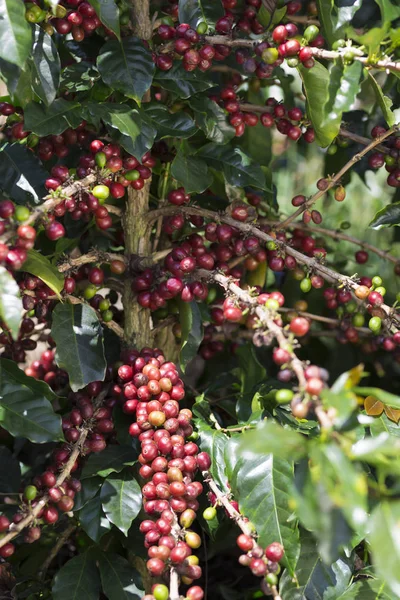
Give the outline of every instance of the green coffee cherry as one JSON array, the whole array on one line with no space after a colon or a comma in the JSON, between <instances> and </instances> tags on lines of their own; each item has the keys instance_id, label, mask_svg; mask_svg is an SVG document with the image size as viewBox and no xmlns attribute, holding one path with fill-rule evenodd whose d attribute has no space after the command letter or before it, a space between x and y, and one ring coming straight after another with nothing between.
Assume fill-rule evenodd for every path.
<instances>
[{"instance_id":1,"label":"green coffee cherry","mask_svg":"<svg viewBox=\"0 0 400 600\"><path fill-rule=\"evenodd\" d=\"M285 404L291 402L293 398L294 394L292 390L286 389L281 389L276 392L275 400L280 404Z\"/></svg>"},{"instance_id":2,"label":"green coffee cherry","mask_svg":"<svg viewBox=\"0 0 400 600\"><path fill-rule=\"evenodd\" d=\"M314 25L309 25L305 30L303 36L306 41L309 42L313 41L319 34L319 29L318 27Z\"/></svg>"},{"instance_id":3,"label":"green coffee cherry","mask_svg":"<svg viewBox=\"0 0 400 600\"><path fill-rule=\"evenodd\" d=\"M207 24L204 22L200 22L197 26L196 30L199 35L203 35L207 32L208 28Z\"/></svg>"},{"instance_id":4,"label":"green coffee cherry","mask_svg":"<svg viewBox=\"0 0 400 600\"><path fill-rule=\"evenodd\" d=\"M110 322L113 318L113 313L111 310L107 310L103 312L102 311L101 315L104 322Z\"/></svg>"},{"instance_id":5,"label":"green coffee cherry","mask_svg":"<svg viewBox=\"0 0 400 600\"><path fill-rule=\"evenodd\" d=\"M352 324L356 327L361 327L363 326L365 322L365 318L363 314L359 313L355 313L352 318Z\"/></svg>"},{"instance_id":6,"label":"green coffee cherry","mask_svg":"<svg viewBox=\"0 0 400 600\"><path fill-rule=\"evenodd\" d=\"M277 246L276 242L271 240L272 241L268 241L266 245L266 248L270 251L276 250Z\"/></svg>"},{"instance_id":7,"label":"green coffee cherry","mask_svg":"<svg viewBox=\"0 0 400 600\"><path fill-rule=\"evenodd\" d=\"M101 312L106 311L110 308L110 302L108 299L104 299L99 303L99 307L98 307Z\"/></svg>"},{"instance_id":8,"label":"green coffee cherry","mask_svg":"<svg viewBox=\"0 0 400 600\"><path fill-rule=\"evenodd\" d=\"M128 171L125 173L124 174L124 178L128 180L129 181L135 181L140 178L140 172L135 169L131 169L133 170Z\"/></svg>"},{"instance_id":9,"label":"green coffee cherry","mask_svg":"<svg viewBox=\"0 0 400 600\"><path fill-rule=\"evenodd\" d=\"M101 200L105 200L109 197L110 193L110 192L109 188L105 185L97 185L92 189L92 193L97 199Z\"/></svg>"},{"instance_id":10,"label":"green coffee cherry","mask_svg":"<svg viewBox=\"0 0 400 600\"><path fill-rule=\"evenodd\" d=\"M217 512L215 508L213 507L209 507L205 509L203 513L203 517L206 521L210 521L214 519L217 515Z\"/></svg>"},{"instance_id":11,"label":"green coffee cherry","mask_svg":"<svg viewBox=\"0 0 400 600\"><path fill-rule=\"evenodd\" d=\"M337 153L338 147L336 144L331 144L328 148L327 152L329 156L330 155L335 155Z\"/></svg>"},{"instance_id":12,"label":"green coffee cherry","mask_svg":"<svg viewBox=\"0 0 400 600\"><path fill-rule=\"evenodd\" d=\"M350 300L345 306L348 313L354 313L357 309L357 304L354 300Z\"/></svg>"},{"instance_id":13,"label":"green coffee cherry","mask_svg":"<svg viewBox=\"0 0 400 600\"><path fill-rule=\"evenodd\" d=\"M33 501L36 498L37 494L37 488L33 485L27 485L24 491L24 498L29 501Z\"/></svg>"},{"instance_id":14,"label":"green coffee cherry","mask_svg":"<svg viewBox=\"0 0 400 600\"><path fill-rule=\"evenodd\" d=\"M278 579L275 573L268 573L265 578L265 580L268 584L273 586L277 585L278 581Z\"/></svg>"},{"instance_id":15,"label":"green coffee cherry","mask_svg":"<svg viewBox=\"0 0 400 600\"><path fill-rule=\"evenodd\" d=\"M350 228L351 227L351 223L347 221L343 221L340 226L341 229L346 230Z\"/></svg>"},{"instance_id":16,"label":"green coffee cherry","mask_svg":"<svg viewBox=\"0 0 400 600\"><path fill-rule=\"evenodd\" d=\"M373 333L379 333L380 329L381 331L382 322L380 317L372 317L369 321L368 325L370 329Z\"/></svg>"},{"instance_id":17,"label":"green coffee cherry","mask_svg":"<svg viewBox=\"0 0 400 600\"><path fill-rule=\"evenodd\" d=\"M306 293L310 291L312 287L311 280L310 278L306 277L300 283L300 288L302 292Z\"/></svg>"},{"instance_id":18,"label":"green coffee cherry","mask_svg":"<svg viewBox=\"0 0 400 600\"><path fill-rule=\"evenodd\" d=\"M383 282L381 277L379 276L374 276L372 279L372 284L374 287L374 288L382 286Z\"/></svg>"},{"instance_id":19,"label":"green coffee cherry","mask_svg":"<svg viewBox=\"0 0 400 600\"><path fill-rule=\"evenodd\" d=\"M89 300L93 298L97 292L97 287L93 284L89 284L85 289L83 293L83 295L86 300Z\"/></svg>"},{"instance_id":20,"label":"green coffee cherry","mask_svg":"<svg viewBox=\"0 0 400 600\"><path fill-rule=\"evenodd\" d=\"M95 154L95 159L96 165L100 168L104 168L106 164L107 160L106 154L103 152L100 151Z\"/></svg>"},{"instance_id":21,"label":"green coffee cherry","mask_svg":"<svg viewBox=\"0 0 400 600\"><path fill-rule=\"evenodd\" d=\"M55 7L55 16L58 18L64 18L67 14L67 9L63 6L59 4Z\"/></svg>"},{"instance_id":22,"label":"green coffee cherry","mask_svg":"<svg viewBox=\"0 0 400 600\"><path fill-rule=\"evenodd\" d=\"M385 296L387 290L386 289L384 286L379 286L375 288L375 291L379 293L383 296Z\"/></svg>"},{"instance_id":23,"label":"green coffee cherry","mask_svg":"<svg viewBox=\"0 0 400 600\"><path fill-rule=\"evenodd\" d=\"M346 43L344 39L339 39L332 44L332 48L333 50L337 50L341 48L345 47Z\"/></svg>"},{"instance_id":24,"label":"green coffee cherry","mask_svg":"<svg viewBox=\"0 0 400 600\"><path fill-rule=\"evenodd\" d=\"M264 63L268 64L272 64L276 62L276 61L279 57L279 53L277 49L275 48L266 48L262 53L261 57Z\"/></svg>"},{"instance_id":25,"label":"green coffee cherry","mask_svg":"<svg viewBox=\"0 0 400 600\"><path fill-rule=\"evenodd\" d=\"M268 310L275 311L279 309L279 303L276 299L270 298L266 301L265 305Z\"/></svg>"},{"instance_id":26,"label":"green coffee cherry","mask_svg":"<svg viewBox=\"0 0 400 600\"><path fill-rule=\"evenodd\" d=\"M152 593L154 597L155 600L168 600L169 596L169 592L168 587L163 584L157 584L153 589Z\"/></svg>"},{"instance_id":27,"label":"green coffee cherry","mask_svg":"<svg viewBox=\"0 0 400 600\"><path fill-rule=\"evenodd\" d=\"M300 63L299 59L295 57L291 57L293 58L288 58L286 62L287 62L287 65L291 68L296 68Z\"/></svg>"},{"instance_id":28,"label":"green coffee cherry","mask_svg":"<svg viewBox=\"0 0 400 600\"><path fill-rule=\"evenodd\" d=\"M129 15L128 13L123 13L120 17L120 24L123 25L121 26L128 25L130 20Z\"/></svg>"},{"instance_id":29,"label":"green coffee cherry","mask_svg":"<svg viewBox=\"0 0 400 600\"><path fill-rule=\"evenodd\" d=\"M24 206L16 206L15 210L14 217L17 221L22 222L26 220L30 216L30 212L28 207Z\"/></svg>"},{"instance_id":30,"label":"green coffee cherry","mask_svg":"<svg viewBox=\"0 0 400 600\"><path fill-rule=\"evenodd\" d=\"M210 287L208 293L207 298L206 300L207 304L212 304L215 300L217 296L217 291L215 287Z\"/></svg>"}]
</instances>

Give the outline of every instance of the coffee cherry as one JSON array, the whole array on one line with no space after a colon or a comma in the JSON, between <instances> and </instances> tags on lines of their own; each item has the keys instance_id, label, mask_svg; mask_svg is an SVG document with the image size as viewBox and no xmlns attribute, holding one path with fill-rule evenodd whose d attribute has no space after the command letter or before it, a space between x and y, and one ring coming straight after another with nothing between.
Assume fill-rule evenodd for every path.
<instances>
[{"instance_id":1,"label":"coffee cherry","mask_svg":"<svg viewBox=\"0 0 400 600\"><path fill-rule=\"evenodd\" d=\"M246 552L250 551L253 547L254 543L253 539L249 536L245 534L242 534L238 536L237 540L237 544L242 551Z\"/></svg>"},{"instance_id":2,"label":"coffee cherry","mask_svg":"<svg viewBox=\"0 0 400 600\"><path fill-rule=\"evenodd\" d=\"M380 317L374 316L369 321L368 325L370 329L373 333L379 333L379 330L380 332L382 326L382 322Z\"/></svg>"},{"instance_id":3,"label":"coffee cherry","mask_svg":"<svg viewBox=\"0 0 400 600\"><path fill-rule=\"evenodd\" d=\"M0 548L0 557L5 559L8 558L13 555L15 550L15 546L11 543L8 543L6 544Z\"/></svg>"},{"instance_id":4,"label":"coffee cherry","mask_svg":"<svg viewBox=\"0 0 400 600\"><path fill-rule=\"evenodd\" d=\"M0 515L0 532L2 532L7 531L10 525L10 522L6 515Z\"/></svg>"},{"instance_id":5,"label":"coffee cherry","mask_svg":"<svg viewBox=\"0 0 400 600\"><path fill-rule=\"evenodd\" d=\"M272 542L265 550L265 555L267 559L273 562L278 562L282 559L284 554L284 549L283 547L280 543L276 542Z\"/></svg>"},{"instance_id":6,"label":"coffee cherry","mask_svg":"<svg viewBox=\"0 0 400 600\"><path fill-rule=\"evenodd\" d=\"M205 509L203 513L203 517L206 521L210 521L214 519L217 515L217 512L215 508L213 507L209 507ZM400 339L400 334L399 337Z\"/></svg>"},{"instance_id":7,"label":"coffee cherry","mask_svg":"<svg viewBox=\"0 0 400 600\"><path fill-rule=\"evenodd\" d=\"M29 501L33 501L36 498L37 494L38 491L36 487L32 485L28 485L24 490L24 498Z\"/></svg>"},{"instance_id":8,"label":"coffee cherry","mask_svg":"<svg viewBox=\"0 0 400 600\"><path fill-rule=\"evenodd\" d=\"M289 327L292 332L298 337L302 337L308 333L310 326L309 322L306 318L302 317L295 317L291 322Z\"/></svg>"}]
</instances>

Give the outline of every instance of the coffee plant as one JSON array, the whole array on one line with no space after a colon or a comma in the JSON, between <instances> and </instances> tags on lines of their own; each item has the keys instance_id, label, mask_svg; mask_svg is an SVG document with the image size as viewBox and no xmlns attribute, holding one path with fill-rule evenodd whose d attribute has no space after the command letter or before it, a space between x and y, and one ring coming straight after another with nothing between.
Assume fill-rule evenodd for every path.
<instances>
[{"instance_id":1,"label":"coffee plant","mask_svg":"<svg viewBox=\"0 0 400 600\"><path fill-rule=\"evenodd\" d=\"M400 95L400 4L391 0L0 0L0 537L0 595L1 599L174 600L400 600L400 245Z\"/></svg>"}]
</instances>

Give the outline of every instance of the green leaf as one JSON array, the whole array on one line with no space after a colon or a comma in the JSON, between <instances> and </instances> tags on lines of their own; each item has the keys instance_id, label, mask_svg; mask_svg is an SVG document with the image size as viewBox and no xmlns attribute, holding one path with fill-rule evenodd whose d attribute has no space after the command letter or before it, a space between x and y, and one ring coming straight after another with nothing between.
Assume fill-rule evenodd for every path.
<instances>
[{"instance_id":1,"label":"green leaf","mask_svg":"<svg viewBox=\"0 0 400 600\"><path fill-rule=\"evenodd\" d=\"M373 563L379 576L389 586L393 593L400 595L400 573L398 567L400 563L400 500L389 501L385 500L376 506L371 515L369 523L370 527L368 538L373 556Z\"/></svg>"},{"instance_id":2,"label":"green leaf","mask_svg":"<svg viewBox=\"0 0 400 600\"><path fill-rule=\"evenodd\" d=\"M396 408L400 408L400 397L380 389L381 388L363 387L354 387L354 392L363 396L368 396L370 395L375 397L382 402L387 405Z\"/></svg>"},{"instance_id":3,"label":"green leaf","mask_svg":"<svg viewBox=\"0 0 400 600\"><path fill-rule=\"evenodd\" d=\"M322 30L324 36L327 40L330 46L331 46L333 42L343 36L347 27L362 4L362 0L353 0L350 2L343 2L338 5L332 1L321 0L317 0L318 12L318 16L321 22Z\"/></svg>"},{"instance_id":4,"label":"green leaf","mask_svg":"<svg viewBox=\"0 0 400 600\"><path fill-rule=\"evenodd\" d=\"M358 581L350 586L337 600L395 600L399 598L399 596L394 596L386 582L382 582L381 580L376 580L369 578L368 580Z\"/></svg>"},{"instance_id":5,"label":"green leaf","mask_svg":"<svg viewBox=\"0 0 400 600\"><path fill-rule=\"evenodd\" d=\"M0 494L11 493L15 493L20 489L21 481L21 470L19 461L11 452L7 447L1 445L0 450Z\"/></svg>"},{"instance_id":6,"label":"green leaf","mask_svg":"<svg viewBox=\"0 0 400 600\"><path fill-rule=\"evenodd\" d=\"M107 553L98 553L98 562L103 590L109 600L140 600L143 596L144 592L142 584L136 572L132 566L126 559L119 555Z\"/></svg>"},{"instance_id":7,"label":"green leaf","mask_svg":"<svg viewBox=\"0 0 400 600\"><path fill-rule=\"evenodd\" d=\"M109 40L102 48L97 61L97 66L104 82L113 89L122 93L140 103L144 95L150 87L152 83L155 68L151 52L136 36L122 38L122 41L114 40Z\"/></svg>"},{"instance_id":8,"label":"green leaf","mask_svg":"<svg viewBox=\"0 0 400 600\"><path fill-rule=\"evenodd\" d=\"M375 436L379 435L383 432L388 432L391 436L400 437L400 425L395 423L389 419L384 412L380 417L374 418L372 423L368 424L371 432L371 435Z\"/></svg>"},{"instance_id":9,"label":"green leaf","mask_svg":"<svg viewBox=\"0 0 400 600\"><path fill-rule=\"evenodd\" d=\"M25 3L14 0L0 0L0 58L9 62L22 68L30 53L31 49L32 31L25 17Z\"/></svg>"},{"instance_id":10,"label":"green leaf","mask_svg":"<svg viewBox=\"0 0 400 600\"><path fill-rule=\"evenodd\" d=\"M381 461L388 457L398 457L400 449L400 441L399 437L392 436L389 432L383 432L378 435L371 437L367 437L356 442L351 448L352 458L374 464L379 465Z\"/></svg>"},{"instance_id":11,"label":"green leaf","mask_svg":"<svg viewBox=\"0 0 400 600\"><path fill-rule=\"evenodd\" d=\"M96 125L99 126L101 120L112 128L118 130L121 134L129 136L133 143L141 132L142 121L138 111L125 104L103 103L98 103L90 102L85 107L83 115Z\"/></svg>"},{"instance_id":12,"label":"green leaf","mask_svg":"<svg viewBox=\"0 0 400 600\"><path fill-rule=\"evenodd\" d=\"M139 484L130 471L126 470L120 474L113 474L108 477L103 484L100 494L103 509L109 521L127 536L130 527L133 521L140 512L142 501L141 489Z\"/></svg>"},{"instance_id":13,"label":"green leaf","mask_svg":"<svg viewBox=\"0 0 400 600\"><path fill-rule=\"evenodd\" d=\"M199 23L205 23L209 26L213 26L219 18L224 17L224 9L221 0L179 0L179 9L178 16L180 23L188 23L191 27L195 29Z\"/></svg>"},{"instance_id":14,"label":"green leaf","mask_svg":"<svg viewBox=\"0 0 400 600\"><path fill-rule=\"evenodd\" d=\"M393 126L396 122L396 118L391 108L393 101L389 97L384 95L381 87L373 76L368 69L368 77L373 89L378 103L382 111L384 117L389 127Z\"/></svg>"},{"instance_id":15,"label":"green leaf","mask_svg":"<svg viewBox=\"0 0 400 600\"><path fill-rule=\"evenodd\" d=\"M377 212L372 220L368 226L377 230L385 226L400 225L400 202L396 203L389 204L382 209Z\"/></svg>"},{"instance_id":16,"label":"green leaf","mask_svg":"<svg viewBox=\"0 0 400 600\"><path fill-rule=\"evenodd\" d=\"M61 76L61 90L67 89L70 92L77 92L91 90L98 79L100 79L100 74L94 65L89 62L84 61L72 64L63 69Z\"/></svg>"},{"instance_id":17,"label":"green leaf","mask_svg":"<svg viewBox=\"0 0 400 600\"><path fill-rule=\"evenodd\" d=\"M322 128L330 130L334 122L338 133L340 128L343 112L349 111L354 102L359 91L359 83L362 70L362 63L355 61L349 65L345 65L341 60L337 60L333 65L329 73L328 97L324 109L325 114Z\"/></svg>"},{"instance_id":18,"label":"green leaf","mask_svg":"<svg viewBox=\"0 0 400 600\"><path fill-rule=\"evenodd\" d=\"M355 394L348 390L344 390L340 392L336 393L331 390L324 390L321 395L322 402L325 408L336 408L336 413L334 421L336 426L341 427L355 410L357 409L358 403Z\"/></svg>"},{"instance_id":19,"label":"green leaf","mask_svg":"<svg viewBox=\"0 0 400 600\"><path fill-rule=\"evenodd\" d=\"M170 137L177 137L181 139L189 138L197 132L197 128L195 123L189 115L181 111L174 113L169 112L168 107L160 103L147 103L143 106L147 118L152 122L157 131L156 139L159 140Z\"/></svg>"},{"instance_id":20,"label":"green leaf","mask_svg":"<svg viewBox=\"0 0 400 600\"><path fill-rule=\"evenodd\" d=\"M286 566L293 576L300 550L299 535L296 521L289 506L291 485L293 480L294 469L293 462L275 457L271 454L265 455L254 454L248 449L243 457L239 454L239 461L235 469L233 495L239 501L240 512L250 519L257 531L259 544L264 547L275 541L281 543L285 549L285 555L281 562Z\"/></svg>"},{"instance_id":21,"label":"green leaf","mask_svg":"<svg viewBox=\"0 0 400 600\"><path fill-rule=\"evenodd\" d=\"M209 143L201 148L196 152L196 156L202 158L208 163L209 167L217 171L222 171L227 182L231 185L241 187L245 187L249 186L265 190L266 191L271 191L266 182L265 174L260 166L253 162L251 158L238 148L234 148L227 146L223 146L212 143Z\"/></svg>"},{"instance_id":22,"label":"green leaf","mask_svg":"<svg viewBox=\"0 0 400 600\"><path fill-rule=\"evenodd\" d=\"M51 36L46 33L42 27L35 25L32 52L32 66L31 70L32 74L32 86L34 91L37 95L46 105L50 105L55 99L59 85L61 68L60 60L57 49L53 41Z\"/></svg>"},{"instance_id":23,"label":"green leaf","mask_svg":"<svg viewBox=\"0 0 400 600\"><path fill-rule=\"evenodd\" d=\"M394 3L390 0L375 0L379 7L381 12L382 22L391 22L399 18L400 18L400 8L396 2Z\"/></svg>"},{"instance_id":24,"label":"green leaf","mask_svg":"<svg viewBox=\"0 0 400 600\"><path fill-rule=\"evenodd\" d=\"M27 252L27 259L23 265L23 271L34 275L40 279L56 294L60 297L59 295L64 286L64 277L52 263L44 256L35 250L32 249Z\"/></svg>"},{"instance_id":25,"label":"green leaf","mask_svg":"<svg viewBox=\"0 0 400 600\"><path fill-rule=\"evenodd\" d=\"M52 586L52 599L55 600L86 600L98 600L100 596L100 577L95 560L90 551L87 551L69 560L58 572L54 578Z\"/></svg>"},{"instance_id":26,"label":"green leaf","mask_svg":"<svg viewBox=\"0 0 400 600\"><path fill-rule=\"evenodd\" d=\"M206 162L195 156L190 156L182 149L177 152L177 154L172 163L171 170L172 175L185 189L186 193L200 193L205 191L212 183L213 177L209 171Z\"/></svg>"},{"instance_id":27,"label":"green leaf","mask_svg":"<svg viewBox=\"0 0 400 600\"><path fill-rule=\"evenodd\" d=\"M307 443L305 438L300 434L288 428L285 428L272 421L264 421L259 424L255 430L245 431L242 435L242 439L239 450L246 457L246 451L250 454L267 454L271 453L280 458L292 459L296 460L305 455L307 451Z\"/></svg>"},{"instance_id":28,"label":"green leaf","mask_svg":"<svg viewBox=\"0 0 400 600\"><path fill-rule=\"evenodd\" d=\"M240 394L237 401L236 410L238 417L241 421L247 420L250 416L252 411L251 404L251 400L256 390L256 387L264 381L266 377L266 370L260 363L257 358L255 350L253 345L248 343L238 348L236 353L239 363L239 369L241 385Z\"/></svg>"},{"instance_id":29,"label":"green leaf","mask_svg":"<svg viewBox=\"0 0 400 600\"><path fill-rule=\"evenodd\" d=\"M120 39L120 35L119 10L115 0L89 0L90 3L95 9L98 17L105 27L114 32L117 38Z\"/></svg>"},{"instance_id":30,"label":"green leaf","mask_svg":"<svg viewBox=\"0 0 400 600\"><path fill-rule=\"evenodd\" d=\"M56 360L58 365L68 372L70 385L73 391L77 391L93 381L104 380L106 366L101 325L95 312L91 307L82 304L74 305L65 303L57 305L53 312L51 335L56 343L57 349Z\"/></svg>"},{"instance_id":31,"label":"green leaf","mask_svg":"<svg viewBox=\"0 0 400 600\"><path fill-rule=\"evenodd\" d=\"M326 119L325 106L328 100L328 89L330 81L330 75L327 69L320 63L316 61L314 66L311 70L301 66L297 67L303 83L304 92L307 100L306 106L307 114L311 121L315 131L317 143L322 147L328 146L338 134L340 124L337 119L330 122Z\"/></svg>"},{"instance_id":32,"label":"green leaf","mask_svg":"<svg viewBox=\"0 0 400 600\"><path fill-rule=\"evenodd\" d=\"M64 440L61 430L61 417L54 412L51 403L56 397L47 384L26 375L12 360L0 359L0 420L2 427L15 436L24 437L35 443Z\"/></svg>"},{"instance_id":33,"label":"green leaf","mask_svg":"<svg viewBox=\"0 0 400 600\"><path fill-rule=\"evenodd\" d=\"M340 558L330 566L324 564L319 556L313 539L310 533L305 532L301 539L301 552L296 571L296 579L293 579L290 573L286 569L280 580L279 590L281 597L285 600L337 600L340 595L347 587L352 575L351 570L346 561Z\"/></svg>"},{"instance_id":34,"label":"green leaf","mask_svg":"<svg viewBox=\"0 0 400 600\"><path fill-rule=\"evenodd\" d=\"M102 507L102 502L99 494L97 494L87 502L83 508L79 512L79 520L80 524L89 537L98 544L104 534L111 529L111 524L104 514Z\"/></svg>"},{"instance_id":35,"label":"green leaf","mask_svg":"<svg viewBox=\"0 0 400 600\"><path fill-rule=\"evenodd\" d=\"M74 510L80 510L96 495L100 488L103 482L103 478L94 476L95 477L88 478L82 481L82 486L80 491L76 493L74 500L75 502L74 506Z\"/></svg>"},{"instance_id":36,"label":"green leaf","mask_svg":"<svg viewBox=\"0 0 400 600\"><path fill-rule=\"evenodd\" d=\"M37 157L25 146L18 143L11 144L7 143L0 149L0 189L7 193L17 204L40 204L43 198L48 192L44 186L44 182L49 175L45 170Z\"/></svg>"},{"instance_id":37,"label":"green leaf","mask_svg":"<svg viewBox=\"0 0 400 600\"><path fill-rule=\"evenodd\" d=\"M224 433L211 427L203 421L199 419L196 419L196 423L197 429L200 435L198 442L197 442L201 450L207 452L211 458L211 464L210 471L213 477L221 488L226 491L228 490L227 483L228 481L225 472L225 466L224 453L225 447L229 439Z\"/></svg>"},{"instance_id":38,"label":"green leaf","mask_svg":"<svg viewBox=\"0 0 400 600\"><path fill-rule=\"evenodd\" d=\"M196 123L202 130L209 140L217 144L225 144L235 137L235 129L229 123L226 117L225 111L215 102L206 97L194 97L190 99L189 105L193 110Z\"/></svg>"},{"instance_id":39,"label":"green leaf","mask_svg":"<svg viewBox=\"0 0 400 600\"><path fill-rule=\"evenodd\" d=\"M22 301L20 293L19 287L13 276L2 266L0 266L0 318L8 328L14 340L18 338L19 329L23 311Z\"/></svg>"},{"instance_id":40,"label":"green leaf","mask_svg":"<svg viewBox=\"0 0 400 600\"><path fill-rule=\"evenodd\" d=\"M200 92L207 90L215 85L210 79L196 71L186 72L179 61L175 61L173 67L167 71L163 71L157 70L155 75L154 82L160 85L160 87L176 94L181 98L186 99Z\"/></svg>"},{"instance_id":41,"label":"green leaf","mask_svg":"<svg viewBox=\"0 0 400 600\"><path fill-rule=\"evenodd\" d=\"M59 98L47 107L38 103L32 102L26 106L24 114L24 123L27 130L31 131L41 137L44 137L51 134L56 135L63 133L68 128L75 128L82 122L81 109L80 104L76 101L69 102L63 98Z\"/></svg>"},{"instance_id":42,"label":"green leaf","mask_svg":"<svg viewBox=\"0 0 400 600\"><path fill-rule=\"evenodd\" d=\"M114 472L119 472L123 470L125 466L131 466L136 462L137 454L133 448L128 446L122 446L110 445L105 450L100 453L91 454L84 466L81 476L81 480L97 475L104 478Z\"/></svg>"},{"instance_id":43,"label":"green leaf","mask_svg":"<svg viewBox=\"0 0 400 600\"><path fill-rule=\"evenodd\" d=\"M179 357L180 365L183 372L185 372L186 367L196 355L203 338L203 329L201 316L199 308L195 301L190 302L178 301L179 309L180 321L182 333L181 338L181 347Z\"/></svg>"}]
</instances>

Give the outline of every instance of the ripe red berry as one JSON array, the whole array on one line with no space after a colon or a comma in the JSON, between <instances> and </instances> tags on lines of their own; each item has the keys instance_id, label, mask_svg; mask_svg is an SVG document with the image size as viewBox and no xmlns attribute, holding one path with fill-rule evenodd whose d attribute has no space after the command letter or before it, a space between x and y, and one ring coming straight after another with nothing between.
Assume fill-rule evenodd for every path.
<instances>
[{"instance_id":1,"label":"ripe red berry","mask_svg":"<svg viewBox=\"0 0 400 600\"><path fill-rule=\"evenodd\" d=\"M302 317L296 317L291 321L290 325L290 329L296 336L301 337L302 337L308 333L310 326L309 322L306 318Z\"/></svg>"},{"instance_id":2,"label":"ripe red berry","mask_svg":"<svg viewBox=\"0 0 400 600\"><path fill-rule=\"evenodd\" d=\"M283 547L280 543L276 542L272 542L265 550L265 555L267 559L273 562L278 562L282 559L284 554L284 549Z\"/></svg>"}]
</instances>

